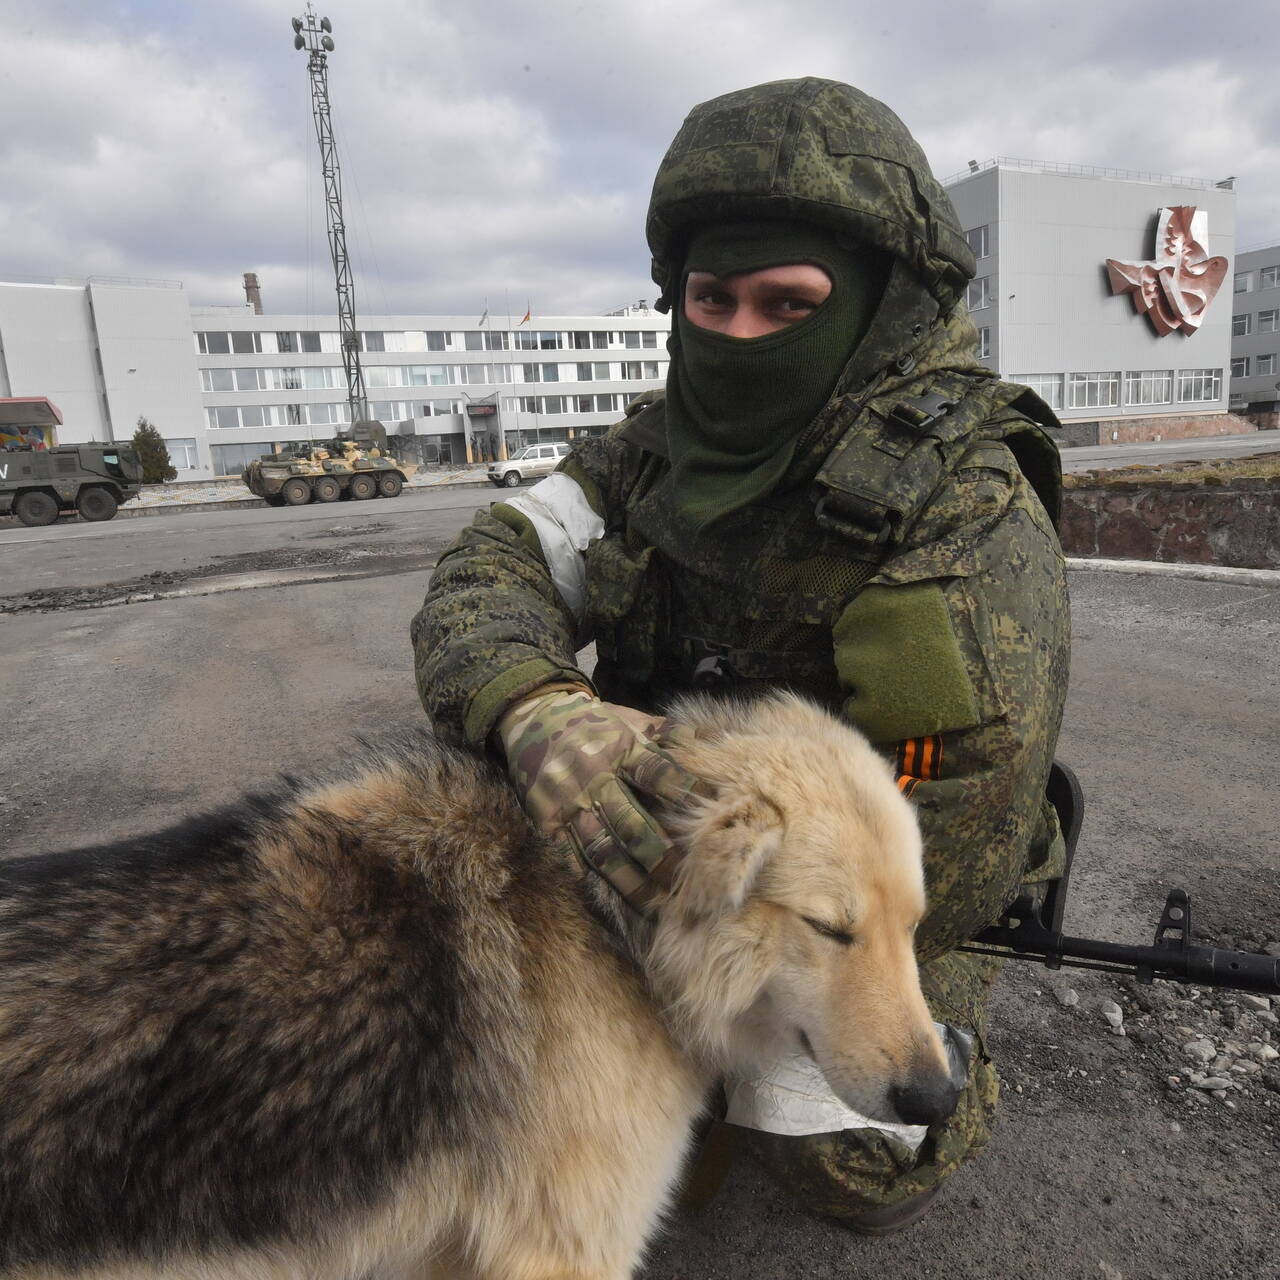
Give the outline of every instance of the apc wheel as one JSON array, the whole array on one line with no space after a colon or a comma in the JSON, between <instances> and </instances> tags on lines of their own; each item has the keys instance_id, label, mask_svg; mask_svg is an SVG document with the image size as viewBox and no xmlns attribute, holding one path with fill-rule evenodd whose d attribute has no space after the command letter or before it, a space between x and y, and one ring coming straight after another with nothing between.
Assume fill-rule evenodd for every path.
<instances>
[{"instance_id":1,"label":"apc wheel","mask_svg":"<svg viewBox=\"0 0 1280 1280\"><path fill-rule=\"evenodd\" d=\"M109 520L114 517L118 509L118 504L113 494L108 489L98 486L81 489L77 499L77 510L83 520L94 522Z\"/></svg>"},{"instance_id":2,"label":"apc wheel","mask_svg":"<svg viewBox=\"0 0 1280 1280\"><path fill-rule=\"evenodd\" d=\"M331 476L323 476L313 481L313 495L316 501L324 503L337 501L341 496L342 488L339 482Z\"/></svg>"},{"instance_id":3,"label":"apc wheel","mask_svg":"<svg viewBox=\"0 0 1280 1280\"><path fill-rule=\"evenodd\" d=\"M60 508L58 502L48 493L41 491L28 491L18 495L12 510L20 522L29 527L50 525L57 520Z\"/></svg>"},{"instance_id":4,"label":"apc wheel","mask_svg":"<svg viewBox=\"0 0 1280 1280\"><path fill-rule=\"evenodd\" d=\"M285 503L292 506L308 504L312 498L312 492L311 485L305 480L299 477L293 477L285 482L280 492Z\"/></svg>"},{"instance_id":5,"label":"apc wheel","mask_svg":"<svg viewBox=\"0 0 1280 1280\"><path fill-rule=\"evenodd\" d=\"M403 479L397 472L390 472L379 477L378 485L379 491L383 497L394 498L401 493L404 483Z\"/></svg>"},{"instance_id":6,"label":"apc wheel","mask_svg":"<svg viewBox=\"0 0 1280 1280\"><path fill-rule=\"evenodd\" d=\"M378 491L377 479L369 474L358 473L352 477L349 488L349 492L351 500L366 500L375 497Z\"/></svg>"},{"instance_id":7,"label":"apc wheel","mask_svg":"<svg viewBox=\"0 0 1280 1280\"><path fill-rule=\"evenodd\" d=\"M521 482L522 477L518 471L513 470L505 473L502 479L503 486L508 487L518 487Z\"/></svg>"}]
</instances>

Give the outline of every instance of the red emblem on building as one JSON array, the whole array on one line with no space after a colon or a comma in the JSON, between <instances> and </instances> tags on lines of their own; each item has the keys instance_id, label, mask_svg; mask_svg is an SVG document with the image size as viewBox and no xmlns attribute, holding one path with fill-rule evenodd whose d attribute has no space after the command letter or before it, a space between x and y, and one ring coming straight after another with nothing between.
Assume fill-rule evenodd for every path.
<instances>
[{"instance_id":1,"label":"red emblem on building","mask_svg":"<svg viewBox=\"0 0 1280 1280\"><path fill-rule=\"evenodd\" d=\"M1114 294L1131 293L1136 311L1147 314L1159 337L1178 329L1189 335L1195 333L1225 277L1229 262L1223 256L1210 257L1203 244L1207 238L1207 212L1197 210L1195 206L1174 206L1160 209L1155 241L1155 260L1135 263L1107 258L1108 277Z\"/></svg>"}]
</instances>

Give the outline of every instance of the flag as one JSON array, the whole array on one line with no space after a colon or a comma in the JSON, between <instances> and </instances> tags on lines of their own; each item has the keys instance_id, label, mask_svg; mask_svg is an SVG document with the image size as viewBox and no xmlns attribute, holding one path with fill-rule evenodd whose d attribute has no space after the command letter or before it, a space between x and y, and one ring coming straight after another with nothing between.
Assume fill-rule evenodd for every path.
<instances>
[{"instance_id":1,"label":"flag","mask_svg":"<svg viewBox=\"0 0 1280 1280\"><path fill-rule=\"evenodd\" d=\"M525 324L531 320L531 304L530 309L526 311L524 316L517 326Z\"/></svg>"},{"instance_id":2,"label":"flag","mask_svg":"<svg viewBox=\"0 0 1280 1280\"><path fill-rule=\"evenodd\" d=\"M483 327L488 323L489 315L489 310L486 306L478 322L478 327Z\"/></svg>"}]
</instances>

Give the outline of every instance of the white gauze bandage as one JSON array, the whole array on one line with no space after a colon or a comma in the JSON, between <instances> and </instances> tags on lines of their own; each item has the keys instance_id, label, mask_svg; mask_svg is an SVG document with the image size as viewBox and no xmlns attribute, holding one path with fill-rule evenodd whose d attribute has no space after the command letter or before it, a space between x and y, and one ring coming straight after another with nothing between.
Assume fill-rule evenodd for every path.
<instances>
[{"instance_id":1,"label":"white gauze bandage","mask_svg":"<svg viewBox=\"0 0 1280 1280\"><path fill-rule=\"evenodd\" d=\"M546 563L556 589L578 624L582 623L585 610L586 579L585 552L590 543L604 536L605 528L602 518L594 511L579 484L566 474L556 472L516 497L504 500L504 504L517 510L529 520L538 536Z\"/></svg>"}]
</instances>

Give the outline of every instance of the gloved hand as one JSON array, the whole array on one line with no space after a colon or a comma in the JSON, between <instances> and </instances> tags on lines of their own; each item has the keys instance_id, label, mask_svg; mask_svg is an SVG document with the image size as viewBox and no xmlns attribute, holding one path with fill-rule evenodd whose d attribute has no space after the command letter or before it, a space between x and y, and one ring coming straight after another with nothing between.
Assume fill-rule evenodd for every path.
<instances>
[{"instance_id":1,"label":"gloved hand","mask_svg":"<svg viewBox=\"0 0 1280 1280\"><path fill-rule=\"evenodd\" d=\"M585 688L561 688L536 692L508 710L496 725L511 778L533 822L559 844L567 845L606 879L636 909L646 915L669 888L674 867L673 844L654 817L639 803L638 794L676 803L698 788L698 780L677 765L661 748L664 743L675 745L683 734L672 721L599 700Z\"/></svg>"}]
</instances>

